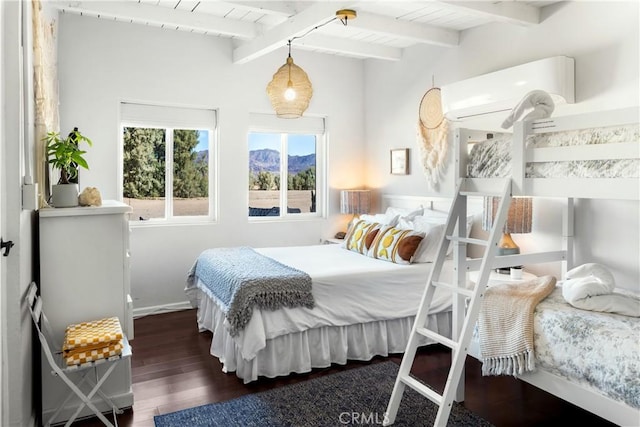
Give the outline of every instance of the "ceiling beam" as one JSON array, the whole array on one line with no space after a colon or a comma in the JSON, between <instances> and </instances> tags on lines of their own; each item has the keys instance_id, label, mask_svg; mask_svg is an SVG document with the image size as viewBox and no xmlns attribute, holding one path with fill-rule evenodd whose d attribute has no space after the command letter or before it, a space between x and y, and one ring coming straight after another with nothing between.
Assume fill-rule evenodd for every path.
<instances>
[{"instance_id":1,"label":"ceiling beam","mask_svg":"<svg viewBox=\"0 0 640 427\"><path fill-rule=\"evenodd\" d=\"M425 24L418 24L374 14L362 12L358 12L357 19L348 22L349 27L372 32L380 35L389 36L412 41L418 43L422 43L448 47L456 47L459 42L459 32L454 30L449 30L432 26Z\"/></svg>"},{"instance_id":2,"label":"ceiling beam","mask_svg":"<svg viewBox=\"0 0 640 427\"><path fill-rule=\"evenodd\" d=\"M402 49L398 48L374 44L315 33L313 33L305 37L296 41L293 50L297 48L319 50L363 58L372 58L396 61L401 59L402 55Z\"/></svg>"},{"instance_id":3,"label":"ceiling beam","mask_svg":"<svg viewBox=\"0 0 640 427\"><path fill-rule=\"evenodd\" d=\"M202 13L198 14L187 11L134 2L86 1L56 1L48 2L57 9L77 13L85 13L102 17L130 20L135 22L156 24L185 29L208 32L245 39L253 39L258 33L258 26L253 23L226 19Z\"/></svg>"},{"instance_id":4,"label":"ceiling beam","mask_svg":"<svg viewBox=\"0 0 640 427\"><path fill-rule=\"evenodd\" d=\"M468 13L474 15L481 16L496 21L526 26L536 25L540 23L540 8L514 1L489 2L479 1L437 1L438 4L451 10Z\"/></svg>"},{"instance_id":5,"label":"ceiling beam","mask_svg":"<svg viewBox=\"0 0 640 427\"><path fill-rule=\"evenodd\" d=\"M278 48L286 45L288 40L294 36L303 34L317 26L326 22L334 17L336 10L341 8L340 3L322 1L314 4L303 11L293 16L281 24L266 31L263 35L252 40L244 43L235 48L233 52L233 63L245 63L271 52Z\"/></svg>"},{"instance_id":6,"label":"ceiling beam","mask_svg":"<svg viewBox=\"0 0 640 427\"><path fill-rule=\"evenodd\" d=\"M263 13L263 14L283 17L287 18L297 13L297 11L289 2L269 1L227 1L223 2L219 2L229 5L231 7L236 7L255 12Z\"/></svg>"}]
</instances>

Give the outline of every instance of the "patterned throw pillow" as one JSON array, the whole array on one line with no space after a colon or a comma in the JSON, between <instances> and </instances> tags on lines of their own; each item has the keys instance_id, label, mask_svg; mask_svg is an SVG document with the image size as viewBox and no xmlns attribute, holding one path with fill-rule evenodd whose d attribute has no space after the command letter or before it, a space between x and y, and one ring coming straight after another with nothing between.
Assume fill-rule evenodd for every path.
<instances>
[{"instance_id":1,"label":"patterned throw pillow","mask_svg":"<svg viewBox=\"0 0 640 427\"><path fill-rule=\"evenodd\" d=\"M350 227L346 236L345 237L344 247L349 250L361 253L366 255L373 241L379 230L381 225L376 222L371 222L363 220L359 220Z\"/></svg>"},{"instance_id":2,"label":"patterned throw pillow","mask_svg":"<svg viewBox=\"0 0 640 427\"><path fill-rule=\"evenodd\" d=\"M367 254L368 256L400 264L410 264L418 247L425 236L424 232L419 232L387 226L381 229L377 234Z\"/></svg>"}]
</instances>

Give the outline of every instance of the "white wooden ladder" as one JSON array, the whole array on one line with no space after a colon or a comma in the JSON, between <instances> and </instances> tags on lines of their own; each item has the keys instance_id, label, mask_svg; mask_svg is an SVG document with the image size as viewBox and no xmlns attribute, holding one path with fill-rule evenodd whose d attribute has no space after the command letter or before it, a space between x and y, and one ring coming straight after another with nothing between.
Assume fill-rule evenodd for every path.
<instances>
[{"instance_id":1,"label":"white wooden ladder","mask_svg":"<svg viewBox=\"0 0 640 427\"><path fill-rule=\"evenodd\" d=\"M437 257L428 279L427 286L420 305L399 370L384 419L384 425L390 425L394 423L405 387L409 386L439 406L434 426L446 426L466 359L468 348L480 309L481 302L497 251L498 245L507 216L511 198L511 179L498 180L498 190L482 191L468 188L468 180L463 178L459 184L453 204L448 216L444 235L442 237ZM419 342L424 336L452 349L452 362L442 395L427 386L410 375ZM436 287L441 287L453 292L455 298L470 298L462 324L462 328L457 340L451 339L427 329L428 315ZM456 285L440 282L440 276L449 245L453 243L464 246L462 254L466 254L467 244L486 246L480 266L479 277L473 290L467 289L465 281ZM493 223L488 240L475 239L466 237L467 196L496 197L501 198ZM466 274L465 256L458 261L457 269L463 268ZM458 335L454 327L454 337Z\"/></svg>"}]
</instances>

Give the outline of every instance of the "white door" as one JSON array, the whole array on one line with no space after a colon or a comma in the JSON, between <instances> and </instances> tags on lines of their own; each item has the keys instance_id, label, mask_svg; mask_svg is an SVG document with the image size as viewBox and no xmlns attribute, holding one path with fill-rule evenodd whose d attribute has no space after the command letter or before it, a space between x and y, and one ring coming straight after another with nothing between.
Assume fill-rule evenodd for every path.
<instances>
[{"instance_id":1,"label":"white door","mask_svg":"<svg viewBox=\"0 0 640 427\"><path fill-rule=\"evenodd\" d=\"M6 338L7 334L5 330L5 316L6 310L3 310L4 293L6 288L6 276L3 270L5 256L0 256L0 425L7 425L5 406L8 400L6 378L4 374L6 367ZM5 228L3 220L5 203L4 202L5 192L3 186L3 175L5 172L3 151L4 139L2 118L0 118L0 235L4 235ZM0 83L2 80L2 74L0 70Z\"/></svg>"},{"instance_id":2,"label":"white door","mask_svg":"<svg viewBox=\"0 0 640 427\"><path fill-rule=\"evenodd\" d=\"M4 293L6 288L6 278L3 269L5 257L0 256L0 425L6 425L8 421L4 418L7 413L5 407L7 400L7 391L6 376L3 375L6 368L5 352L6 346L5 320L6 310L3 310ZM4 162L3 149L5 143L4 130L4 114L0 114L0 236L4 236L5 228L3 218L5 204L4 199L6 194L3 185L3 175L6 170ZM0 99L4 99L3 84L3 67L0 65ZM3 30L4 8L0 4L0 34ZM0 44L0 58L4 57L3 47Z\"/></svg>"},{"instance_id":3,"label":"white door","mask_svg":"<svg viewBox=\"0 0 640 427\"><path fill-rule=\"evenodd\" d=\"M6 407L8 400L8 389L7 376L4 371L7 369L6 358L6 340L7 334L5 330L6 326L6 310L3 309L5 299L5 293L7 288L6 277L6 270L3 268L5 263L5 257L0 256L0 425L4 426L8 424L8 410ZM4 153L5 137L4 130L5 126L4 119L4 109L0 107L1 112L0 117L0 236L5 236L5 209L6 204L5 199L6 192L3 184L6 171ZM4 72L3 68L4 60L4 44L0 44L0 86L0 99L4 100ZM0 34L4 34L4 5L0 5Z\"/></svg>"},{"instance_id":4,"label":"white door","mask_svg":"<svg viewBox=\"0 0 640 427\"><path fill-rule=\"evenodd\" d=\"M5 320L6 312L3 308L4 293L6 288L6 275L3 271L3 267L5 262L4 257L0 255L0 425L7 425L6 417L7 413L5 406L8 399L6 379L4 372L6 368L6 342ZM4 236L5 226L3 219L5 206L5 190L3 186L3 175L6 171L3 152L5 143L4 128L4 114L0 114L0 236ZM2 66L0 66L0 99L4 99L3 84L4 75ZM0 4L0 34L3 30L4 8ZM3 47L0 44L0 58L4 57Z\"/></svg>"}]
</instances>

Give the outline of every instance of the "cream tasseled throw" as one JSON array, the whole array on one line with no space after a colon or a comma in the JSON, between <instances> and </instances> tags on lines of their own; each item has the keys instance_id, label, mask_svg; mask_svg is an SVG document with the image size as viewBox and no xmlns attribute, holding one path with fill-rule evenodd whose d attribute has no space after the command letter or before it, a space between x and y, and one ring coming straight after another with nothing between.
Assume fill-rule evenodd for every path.
<instances>
[{"instance_id":1,"label":"cream tasseled throw","mask_svg":"<svg viewBox=\"0 0 640 427\"><path fill-rule=\"evenodd\" d=\"M556 279L552 276L544 276L527 282L513 283L506 283L488 287L483 298L478 322L481 354L483 363L482 370L483 375L515 375L534 370L533 314L537 304L549 295L555 287Z\"/></svg>"}]
</instances>

